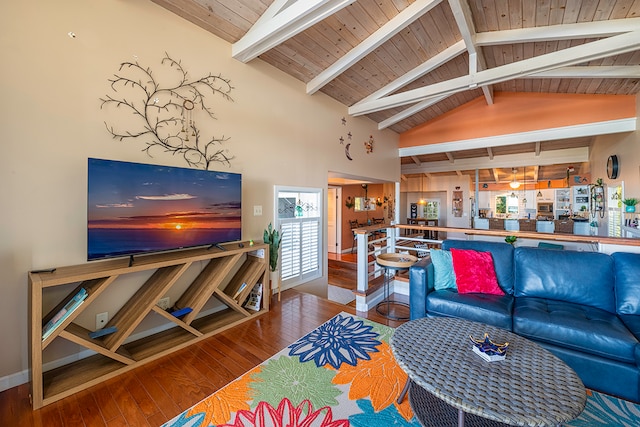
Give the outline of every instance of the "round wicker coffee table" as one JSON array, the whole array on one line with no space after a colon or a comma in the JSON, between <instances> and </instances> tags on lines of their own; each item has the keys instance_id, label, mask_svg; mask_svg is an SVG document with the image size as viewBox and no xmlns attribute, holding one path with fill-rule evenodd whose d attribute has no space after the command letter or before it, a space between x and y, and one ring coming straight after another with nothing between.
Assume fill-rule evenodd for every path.
<instances>
[{"instance_id":1,"label":"round wicker coffee table","mask_svg":"<svg viewBox=\"0 0 640 427\"><path fill-rule=\"evenodd\" d=\"M404 324L396 329L391 340L391 347L398 364L408 373L410 386L410 402L416 416L423 426L443 426L447 419L457 421L459 426L464 426L466 414L473 414L468 417L468 425L497 425L504 424L522 426L555 426L575 418L583 411L586 401L586 391L582 382L575 372L558 358L535 343L508 331L480 323L454 318L422 318ZM472 351L472 344L469 337L481 338L486 331L494 342L509 342L506 359L489 363ZM450 410L444 409L438 399L449 405Z\"/></svg>"}]
</instances>

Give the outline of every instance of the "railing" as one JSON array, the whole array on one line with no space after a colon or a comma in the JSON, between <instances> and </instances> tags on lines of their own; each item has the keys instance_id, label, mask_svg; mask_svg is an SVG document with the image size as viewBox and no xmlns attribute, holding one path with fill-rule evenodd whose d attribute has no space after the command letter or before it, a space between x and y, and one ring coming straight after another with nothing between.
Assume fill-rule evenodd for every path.
<instances>
[{"instance_id":1,"label":"railing","mask_svg":"<svg viewBox=\"0 0 640 427\"><path fill-rule=\"evenodd\" d=\"M640 252L640 239L634 238L619 238L533 232L525 231L488 230L434 226L424 226L399 224L394 226L384 225L374 225L355 229L357 248L357 276L356 309L360 311L367 311L374 306L382 297L381 292L369 293L369 283L371 279L379 276L382 272L375 260L378 255L382 253L402 251L416 252L421 251L429 251L429 249L417 248L407 244L413 242L436 245L441 244L443 240L422 238L419 234L400 236L401 230L423 231L422 235L436 230L440 236L462 235L469 239L473 239L478 236L488 240L503 241L506 236L517 236L518 245L535 246L540 241L547 241L560 242L571 245L571 249L586 251L609 253L617 251ZM379 233L382 237L377 238L370 237ZM408 294L408 287L405 292L396 292Z\"/></svg>"}]
</instances>

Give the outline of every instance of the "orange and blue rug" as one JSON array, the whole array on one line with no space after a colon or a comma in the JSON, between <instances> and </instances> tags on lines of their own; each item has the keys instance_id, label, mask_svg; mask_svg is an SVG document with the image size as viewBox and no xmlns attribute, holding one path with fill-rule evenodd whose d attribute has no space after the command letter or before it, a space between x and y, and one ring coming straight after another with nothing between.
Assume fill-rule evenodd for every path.
<instances>
[{"instance_id":1,"label":"orange and blue rug","mask_svg":"<svg viewBox=\"0 0 640 427\"><path fill-rule=\"evenodd\" d=\"M393 333L393 328L345 313L341 313L223 388L164 424L163 427L387 427L420 427L406 399L400 405L396 401L408 377L395 361L389 345L389 339ZM578 427L619 426L640 426L640 406L596 392L589 392L587 406L579 418L565 425Z\"/></svg>"}]
</instances>

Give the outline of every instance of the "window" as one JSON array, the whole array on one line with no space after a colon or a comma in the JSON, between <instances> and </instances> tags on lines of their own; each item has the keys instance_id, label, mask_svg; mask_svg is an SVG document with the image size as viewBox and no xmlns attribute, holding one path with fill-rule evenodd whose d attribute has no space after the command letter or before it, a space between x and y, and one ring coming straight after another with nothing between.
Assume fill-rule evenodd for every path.
<instances>
[{"instance_id":1,"label":"window","mask_svg":"<svg viewBox=\"0 0 640 427\"><path fill-rule=\"evenodd\" d=\"M355 204L354 211L372 211L376 209L376 203L375 198L355 197Z\"/></svg>"},{"instance_id":2,"label":"window","mask_svg":"<svg viewBox=\"0 0 640 427\"><path fill-rule=\"evenodd\" d=\"M507 196L507 213L510 214L518 214L519 210L518 197L511 196Z\"/></svg>"},{"instance_id":3,"label":"window","mask_svg":"<svg viewBox=\"0 0 640 427\"><path fill-rule=\"evenodd\" d=\"M495 210L497 214L518 214L519 209L518 208L518 198L514 196L496 196L496 208Z\"/></svg>"},{"instance_id":4,"label":"window","mask_svg":"<svg viewBox=\"0 0 640 427\"><path fill-rule=\"evenodd\" d=\"M495 210L497 214L506 214L507 209L506 200L506 196L497 196L496 199L496 208Z\"/></svg>"},{"instance_id":5,"label":"window","mask_svg":"<svg viewBox=\"0 0 640 427\"><path fill-rule=\"evenodd\" d=\"M292 287L321 276L322 220L322 189L303 189L276 187L277 199L277 220L281 233L281 247L280 264L281 280L283 288Z\"/></svg>"},{"instance_id":6,"label":"window","mask_svg":"<svg viewBox=\"0 0 640 427\"><path fill-rule=\"evenodd\" d=\"M437 201L427 201L423 209L423 217L427 219L438 219L439 217L439 202Z\"/></svg>"},{"instance_id":7,"label":"window","mask_svg":"<svg viewBox=\"0 0 640 427\"><path fill-rule=\"evenodd\" d=\"M607 204L608 216L608 228L607 232L609 237L623 237L622 232L623 217L624 216L621 203L623 191L622 185L617 186L607 186L608 199L609 203ZM597 227L599 218L592 216L591 219L591 227ZM596 230L591 230L597 233L597 228Z\"/></svg>"}]
</instances>

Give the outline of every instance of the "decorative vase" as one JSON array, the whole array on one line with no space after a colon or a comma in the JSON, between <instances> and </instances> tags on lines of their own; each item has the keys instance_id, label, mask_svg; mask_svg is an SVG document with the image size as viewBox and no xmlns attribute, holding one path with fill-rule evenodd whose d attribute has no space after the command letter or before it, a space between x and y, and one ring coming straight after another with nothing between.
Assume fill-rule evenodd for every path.
<instances>
[{"instance_id":1,"label":"decorative vase","mask_svg":"<svg viewBox=\"0 0 640 427\"><path fill-rule=\"evenodd\" d=\"M636 209L635 208L635 204L634 206L626 205L625 208L625 212L632 213L634 213Z\"/></svg>"}]
</instances>

